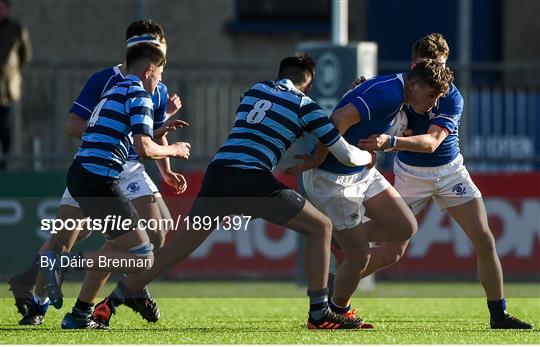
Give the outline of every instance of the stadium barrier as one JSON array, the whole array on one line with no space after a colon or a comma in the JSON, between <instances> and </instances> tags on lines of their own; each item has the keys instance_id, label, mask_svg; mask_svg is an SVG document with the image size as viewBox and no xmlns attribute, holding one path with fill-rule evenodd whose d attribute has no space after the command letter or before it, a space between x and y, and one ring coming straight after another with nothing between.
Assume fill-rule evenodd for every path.
<instances>
[{"instance_id":1,"label":"stadium barrier","mask_svg":"<svg viewBox=\"0 0 540 347\"><path fill-rule=\"evenodd\" d=\"M249 222L247 231L217 231L183 263L168 271L167 278L270 278L293 279L296 272L296 261L299 243L297 233L259 220ZM513 174L483 174L473 175L474 180L483 193L491 228L497 240L497 247L507 279L530 279L535 280L540 278L540 184L540 172ZM33 255L48 234L40 230L40 219L45 218L54 218L59 200L65 186L65 172L38 173L7 172L0 174L0 233L6 246L0 254L0 276L4 277L26 268ZM433 279L454 277L471 278L476 274L475 257L469 241L458 225L449 218L447 214L439 212L436 204L430 204L423 218L419 223L420 229L412 241L405 256L399 263L379 274L379 278ZM163 184L161 188L173 216L186 213L201 184L203 171L186 172L189 188L182 198L177 197ZM102 241L101 236L93 236L77 249L95 249ZM280 179L291 187L296 187L295 177L280 175Z\"/></svg>"}]
</instances>

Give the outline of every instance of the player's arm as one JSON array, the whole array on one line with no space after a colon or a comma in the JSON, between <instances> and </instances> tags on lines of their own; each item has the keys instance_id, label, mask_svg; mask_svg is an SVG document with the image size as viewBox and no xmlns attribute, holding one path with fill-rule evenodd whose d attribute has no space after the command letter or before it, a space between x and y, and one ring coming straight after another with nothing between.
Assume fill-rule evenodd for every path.
<instances>
[{"instance_id":1,"label":"player's arm","mask_svg":"<svg viewBox=\"0 0 540 347\"><path fill-rule=\"evenodd\" d=\"M169 157L189 158L190 150L190 143L178 142L171 145L160 145L152 140L154 119L152 99L148 96L141 96L128 99L125 106L129 114L130 124L133 135L133 143L136 153L143 158L154 159L161 159Z\"/></svg>"},{"instance_id":2,"label":"player's arm","mask_svg":"<svg viewBox=\"0 0 540 347\"><path fill-rule=\"evenodd\" d=\"M81 116L75 113L70 112L64 123L64 129L65 133L71 137L80 139L84 133L87 127L87 119L85 119Z\"/></svg>"},{"instance_id":3,"label":"player's arm","mask_svg":"<svg viewBox=\"0 0 540 347\"><path fill-rule=\"evenodd\" d=\"M181 120L168 120L165 122L160 126L156 129L153 130L153 135L154 139L158 139L159 138L164 137L171 131L189 126L189 123L186 122Z\"/></svg>"},{"instance_id":4,"label":"player's arm","mask_svg":"<svg viewBox=\"0 0 540 347\"><path fill-rule=\"evenodd\" d=\"M429 153L433 153L439 146L449 134L447 129L442 127L438 125L432 124L428 129L426 134L417 135L406 137L396 137L396 144L395 149L400 150L405 150L415 152Z\"/></svg>"},{"instance_id":5,"label":"player's arm","mask_svg":"<svg viewBox=\"0 0 540 347\"><path fill-rule=\"evenodd\" d=\"M348 105L334 112L331 123L324 113L319 108L308 114L304 115L301 119L304 123L304 127L318 137L319 141L317 145L315 155L300 155L294 156L298 159L302 159L303 163L285 169L287 174L295 175L307 170L320 166L324 161L329 151L343 164L351 167L367 165L373 162L373 158L372 154L348 143L340 134L345 132L350 126L360 121L360 116L357 110L352 106Z\"/></svg>"},{"instance_id":6,"label":"player's arm","mask_svg":"<svg viewBox=\"0 0 540 347\"><path fill-rule=\"evenodd\" d=\"M414 152L433 153L449 134L449 130L439 125L431 124L426 134L402 137L392 137L391 135L383 134L376 134L372 135L366 139L359 139L358 146L363 149L372 151L389 149L396 150L405 150Z\"/></svg>"},{"instance_id":7,"label":"player's arm","mask_svg":"<svg viewBox=\"0 0 540 347\"><path fill-rule=\"evenodd\" d=\"M182 106L182 102L180 97L175 93L173 93L173 94L169 96L170 95L167 96L166 109L166 115L167 119L171 117L177 113L181 108Z\"/></svg>"},{"instance_id":8,"label":"player's arm","mask_svg":"<svg viewBox=\"0 0 540 347\"><path fill-rule=\"evenodd\" d=\"M348 104L343 107L334 111L331 117L332 122L340 133L343 134L353 125L361 122L361 116L357 108L351 104Z\"/></svg>"},{"instance_id":9,"label":"player's arm","mask_svg":"<svg viewBox=\"0 0 540 347\"><path fill-rule=\"evenodd\" d=\"M340 136L340 140L336 141L332 146L326 146L321 142L318 143L315 155L315 162L319 163L319 166L324 161L329 151L341 162L345 165L350 166L359 166L369 164L371 161L371 155L364 151L358 151L358 147L349 144ZM344 134L352 125L360 122L361 118L357 109L352 104L348 104L332 113L331 120L339 134Z\"/></svg>"},{"instance_id":10,"label":"player's arm","mask_svg":"<svg viewBox=\"0 0 540 347\"><path fill-rule=\"evenodd\" d=\"M329 152L333 154L342 164L352 167L368 165L373 161L372 154L357 147L348 143L341 135L338 140L332 145L327 147Z\"/></svg>"},{"instance_id":11,"label":"player's arm","mask_svg":"<svg viewBox=\"0 0 540 347\"><path fill-rule=\"evenodd\" d=\"M82 137L87 127L87 123L90 118L93 111L100 99L101 95L101 91L104 87L103 76L99 73L95 73L88 79L71 107L70 111L64 123L64 132L71 137L79 139Z\"/></svg>"},{"instance_id":12,"label":"player's arm","mask_svg":"<svg viewBox=\"0 0 540 347\"><path fill-rule=\"evenodd\" d=\"M165 183L174 189L176 194L180 194L184 193L187 188L187 183L183 175L172 171L170 164L170 160L168 156L167 158L159 159L155 161L156 165L158 168L161 176ZM164 136L163 137L155 138L154 141L158 144L162 146L168 146L168 139Z\"/></svg>"},{"instance_id":13,"label":"player's arm","mask_svg":"<svg viewBox=\"0 0 540 347\"><path fill-rule=\"evenodd\" d=\"M167 86L160 81L157 88L159 92L159 103L157 108L154 108L154 126L153 135L154 139L165 136L171 131L185 127L189 125L187 122L180 120L167 120L173 115L177 113L182 106L180 97L176 94L169 96Z\"/></svg>"},{"instance_id":14,"label":"player's arm","mask_svg":"<svg viewBox=\"0 0 540 347\"><path fill-rule=\"evenodd\" d=\"M177 112L181 106L180 98L175 93L172 97L168 95L166 84L160 83L157 88L161 90L159 106L154 112L154 124L153 136L154 140L158 145L165 146L169 145L166 137L169 132L189 125L188 123L180 120L167 120L169 116ZM156 164L160 172L161 177L165 183L174 189L176 194L182 194L187 188L187 183L185 179L181 174L173 172L171 169L169 156L165 158L156 160Z\"/></svg>"},{"instance_id":15,"label":"player's arm","mask_svg":"<svg viewBox=\"0 0 540 347\"><path fill-rule=\"evenodd\" d=\"M140 156L144 158L155 160L170 157L174 157L188 159L190 154L190 144L188 143L180 142L170 145L163 146L158 144L148 135L141 134L137 134L133 136L134 142L134 146L136 153Z\"/></svg>"}]
</instances>

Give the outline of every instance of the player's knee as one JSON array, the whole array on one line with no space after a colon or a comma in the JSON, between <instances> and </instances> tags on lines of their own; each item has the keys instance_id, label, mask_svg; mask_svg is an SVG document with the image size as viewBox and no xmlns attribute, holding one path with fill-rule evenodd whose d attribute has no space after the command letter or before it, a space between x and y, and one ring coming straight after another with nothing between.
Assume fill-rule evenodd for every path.
<instances>
[{"instance_id":1,"label":"player's knee","mask_svg":"<svg viewBox=\"0 0 540 347\"><path fill-rule=\"evenodd\" d=\"M414 216L410 216L410 217L405 218L397 229L398 239L395 241L406 241L413 237L416 232L418 229L418 225L415 217Z\"/></svg>"},{"instance_id":2,"label":"player's knee","mask_svg":"<svg viewBox=\"0 0 540 347\"><path fill-rule=\"evenodd\" d=\"M389 266L394 264L398 262L400 260L404 253L404 249L396 249L391 252L387 253L384 258L384 264L385 266Z\"/></svg>"},{"instance_id":3,"label":"player's knee","mask_svg":"<svg viewBox=\"0 0 540 347\"><path fill-rule=\"evenodd\" d=\"M496 247L495 243L495 239L493 235L489 229L485 230L477 236L473 238L471 238L471 241L476 252L479 253L490 252L495 251Z\"/></svg>"},{"instance_id":4,"label":"player's knee","mask_svg":"<svg viewBox=\"0 0 540 347\"><path fill-rule=\"evenodd\" d=\"M326 216L321 213L318 217L314 219L312 223L310 223L310 228L309 233L315 237L319 239L325 239L329 244L331 239L332 233L332 224L330 219Z\"/></svg>"},{"instance_id":5,"label":"player's knee","mask_svg":"<svg viewBox=\"0 0 540 347\"><path fill-rule=\"evenodd\" d=\"M323 215L324 218L323 219L321 222L321 229L323 234L322 236L330 243L332 235L333 227L331 220L327 217L328 216Z\"/></svg>"},{"instance_id":6,"label":"player's knee","mask_svg":"<svg viewBox=\"0 0 540 347\"><path fill-rule=\"evenodd\" d=\"M350 266L358 271L358 273L359 273L363 272L366 268L368 264L370 257L370 256L369 252L357 252L352 256L348 256L345 258L345 262Z\"/></svg>"}]
</instances>

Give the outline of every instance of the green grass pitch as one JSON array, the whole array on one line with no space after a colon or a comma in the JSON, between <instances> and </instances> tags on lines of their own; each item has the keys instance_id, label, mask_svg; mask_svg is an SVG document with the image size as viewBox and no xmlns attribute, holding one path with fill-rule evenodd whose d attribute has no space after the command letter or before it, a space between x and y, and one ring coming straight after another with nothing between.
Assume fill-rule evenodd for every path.
<instances>
[{"instance_id":1,"label":"green grass pitch","mask_svg":"<svg viewBox=\"0 0 540 347\"><path fill-rule=\"evenodd\" d=\"M65 287L66 298L64 306L61 310L50 309L44 325L37 327L25 327L17 325L19 317L5 283L0 286L0 344L230 344L540 344L540 284L508 284L506 289L509 312L536 325L534 331L493 331L488 328L488 313L480 285L476 283L378 283L376 289L370 292L358 292L352 303L364 318L375 325L376 330L336 331L307 331L306 324L308 303L304 295L306 289L290 283L262 282L160 282L150 287L160 306L162 315L159 322L151 324L144 321L127 307L121 307L111 322L111 331L64 331L59 328L61 317L70 310L78 289L78 284L70 283ZM111 288L110 284L103 293L108 293Z\"/></svg>"}]
</instances>

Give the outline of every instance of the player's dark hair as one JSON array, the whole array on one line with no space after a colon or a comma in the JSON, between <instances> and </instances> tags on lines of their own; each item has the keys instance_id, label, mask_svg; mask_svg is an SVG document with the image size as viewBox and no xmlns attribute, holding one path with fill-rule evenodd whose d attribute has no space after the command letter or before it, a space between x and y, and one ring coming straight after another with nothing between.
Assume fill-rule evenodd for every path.
<instances>
[{"instance_id":1,"label":"player's dark hair","mask_svg":"<svg viewBox=\"0 0 540 347\"><path fill-rule=\"evenodd\" d=\"M288 78L296 85L302 85L309 81L308 79L310 76L312 80L315 75L315 62L313 58L309 55L305 53L297 53L293 56L290 56L283 59L280 63L278 74L278 79Z\"/></svg>"},{"instance_id":2,"label":"player's dark hair","mask_svg":"<svg viewBox=\"0 0 540 347\"><path fill-rule=\"evenodd\" d=\"M131 23L126 30L126 40L133 37L142 35L147 34L155 35L160 41L165 41L165 34L163 28L158 24L153 22L153 21L149 19L147 20L142 20Z\"/></svg>"},{"instance_id":3,"label":"player's dark hair","mask_svg":"<svg viewBox=\"0 0 540 347\"><path fill-rule=\"evenodd\" d=\"M128 71L133 67L139 63L143 63L146 64L150 63L154 64L159 67L165 65L166 61L165 54L164 56L163 51L153 44L142 43L132 47L127 50L126 57L126 67Z\"/></svg>"},{"instance_id":4,"label":"player's dark hair","mask_svg":"<svg viewBox=\"0 0 540 347\"><path fill-rule=\"evenodd\" d=\"M425 59L433 59L439 61L442 59L445 60L448 58L450 51L449 47L445 39L442 34L436 33L432 33L428 35L421 38L414 43L412 49L412 58L415 62L418 58Z\"/></svg>"},{"instance_id":5,"label":"player's dark hair","mask_svg":"<svg viewBox=\"0 0 540 347\"><path fill-rule=\"evenodd\" d=\"M412 70L407 75L407 80L413 79L418 81L421 83L426 83L438 94L442 93L445 94L449 91L451 83L453 82L453 73L446 65L433 60L426 60L416 64Z\"/></svg>"}]
</instances>

